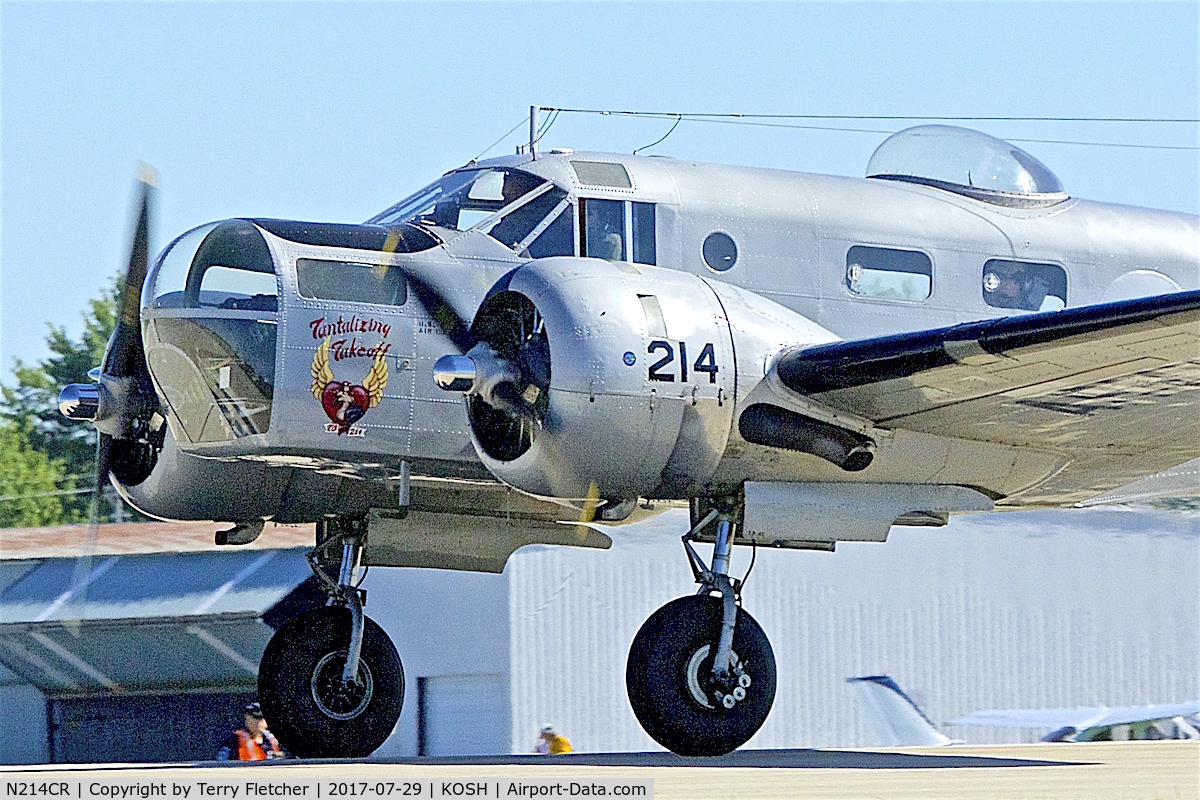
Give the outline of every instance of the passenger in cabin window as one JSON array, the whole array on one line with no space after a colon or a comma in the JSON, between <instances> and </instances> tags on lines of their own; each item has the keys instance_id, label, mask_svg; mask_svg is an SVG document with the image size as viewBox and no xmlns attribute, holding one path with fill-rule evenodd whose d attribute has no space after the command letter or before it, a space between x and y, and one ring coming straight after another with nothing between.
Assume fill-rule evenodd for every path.
<instances>
[{"instance_id":1,"label":"passenger in cabin window","mask_svg":"<svg viewBox=\"0 0 1200 800\"><path fill-rule=\"evenodd\" d=\"M1051 289L1041 277L1026 270L1022 264L1001 262L994 265L993 270L984 275L984 291L987 304L995 307L1037 311L1041 310L1043 303Z\"/></svg>"}]
</instances>

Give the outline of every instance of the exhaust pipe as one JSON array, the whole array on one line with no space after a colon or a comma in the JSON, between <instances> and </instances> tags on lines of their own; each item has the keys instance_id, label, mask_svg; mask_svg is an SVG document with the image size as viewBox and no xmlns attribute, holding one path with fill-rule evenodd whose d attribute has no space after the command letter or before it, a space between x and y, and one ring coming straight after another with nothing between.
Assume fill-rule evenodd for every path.
<instances>
[{"instance_id":1,"label":"exhaust pipe","mask_svg":"<svg viewBox=\"0 0 1200 800\"><path fill-rule=\"evenodd\" d=\"M873 461L875 444L869 437L769 404L755 404L746 410L739 419L739 432L743 438L752 443L804 452L820 457L849 472L862 471Z\"/></svg>"}]
</instances>

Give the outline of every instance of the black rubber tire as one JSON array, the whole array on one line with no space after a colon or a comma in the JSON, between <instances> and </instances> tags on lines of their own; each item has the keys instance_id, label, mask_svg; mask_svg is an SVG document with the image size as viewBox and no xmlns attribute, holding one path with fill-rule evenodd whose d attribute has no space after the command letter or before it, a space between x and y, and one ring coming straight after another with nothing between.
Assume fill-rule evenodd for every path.
<instances>
[{"instance_id":1,"label":"black rubber tire","mask_svg":"<svg viewBox=\"0 0 1200 800\"><path fill-rule=\"evenodd\" d=\"M697 671L706 676L720 634L722 619L722 600L718 597L695 595L674 600L656 611L640 629L630 649L626 674L627 691L635 715L650 737L677 754L689 756L713 756L728 753L745 743L761 726L770 712L776 689L775 659L770 643L758 623L743 609L738 610L732 649L753 681L744 699L731 710L720 707L707 708L695 699L688 687L688 668L693 656L707 644L710 654Z\"/></svg>"},{"instance_id":2,"label":"black rubber tire","mask_svg":"<svg viewBox=\"0 0 1200 800\"><path fill-rule=\"evenodd\" d=\"M109 452L109 467L114 477L124 486L137 486L144 482L152 472L157 463L158 451L151 445L123 439L112 439Z\"/></svg>"},{"instance_id":3,"label":"black rubber tire","mask_svg":"<svg viewBox=\"0 0 1200 800\"><path fill-rule=\"evenodd\" d=\"M359 696L330 695L328 678L340 676L350 638L351 620L349 608L327 607L303 613L284 624L270 640L261 661L258 684L259 701L271 730L290 753L300 757L364 757L376 750L391 733L402 710L405 678L401 661L389 637L373 620L365 618L359 675L370 688ZM329 707L345 715L345 719L330 715ZM318 703L317 696L323 697L325 709Z\"/></svg>"}]
</instances>

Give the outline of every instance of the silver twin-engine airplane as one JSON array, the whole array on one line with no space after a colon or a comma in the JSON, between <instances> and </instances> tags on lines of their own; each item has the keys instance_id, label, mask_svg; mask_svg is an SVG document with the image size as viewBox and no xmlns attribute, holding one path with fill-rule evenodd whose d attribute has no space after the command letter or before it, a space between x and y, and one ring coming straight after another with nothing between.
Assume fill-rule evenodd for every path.
<instances>
[{"instance_id":1,"label":"silver twin-engine airplane","mask_svg":"<svg viewBox=\"0 0 1200 800\"><path fill-rule=\"evenodd\" d=\"M625 675L632 709L652 738L681 754L720 754L738 748L764 723L776 691L774 652L727 570L733 544L832 551L838 541L884 541L892 525L942 525L954 513L1072 506L1200 456L1200 221L1194 216L1076 199L1038 159L1004 141L958 127L922 126L892 135L875 151L863 179L559 149L468 163L360 225L245 218L206 224L177 237L152 264L146 256L152 191L144 185L119 323L93 383L67 386L60 397L62 412L99 428L98 474L141 511L159 518L230 521L218 544L248 543L267 522L317 524L311 563L330 600L280 627L263 656L258 684L262 706L280 740L301 756L365 756L384 742L400 714L404 677L396 648L364 611L358 575L365 564L499 572L514 549L533 543L608 548L602 524L635 520L655 504L690 503L691 529L679 533L700 590L654 612L633 641ZM707 561L692 545L714 543Z\"/></svg>"}]
</instances>

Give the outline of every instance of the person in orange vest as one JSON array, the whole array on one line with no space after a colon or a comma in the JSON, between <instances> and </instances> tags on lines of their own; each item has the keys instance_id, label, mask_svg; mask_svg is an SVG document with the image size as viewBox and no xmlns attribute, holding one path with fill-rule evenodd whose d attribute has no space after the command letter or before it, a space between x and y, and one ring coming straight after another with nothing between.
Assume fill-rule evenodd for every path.
<instances>
[{"instance_id":1,"label":"person in orange vest","mask_svg":"<svg viewBox=\"0 0 1200 800\"><path fill-rule=\"evenodd\" d=\"M244 710L244 727L234 731L218 751L216 758L222 760L257 761L287 757L277 739L269 731L259 703L255 702L246 706Z\"/></svg>"},{"instance_id":2,"label":"person in orange vest","mask_svg":"<svg viewBox=\"0 0 1200 800\"><path fill-rule=\"evenodd\" d=\"M573 749L568 739L555 731L552 725L546 725L541 730L538 743L534 751L540 754L551 754L555 755L571 753Z\"/></svg>"}]
</instances>

